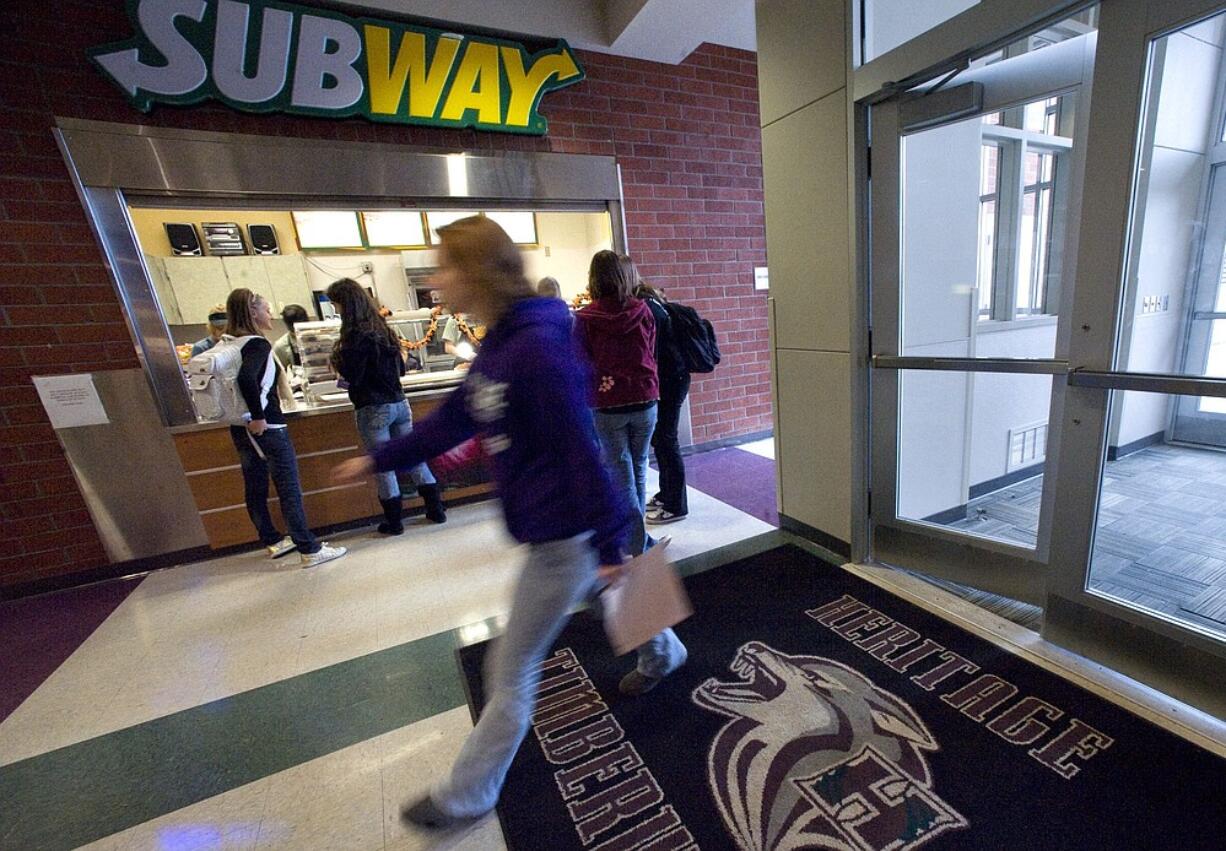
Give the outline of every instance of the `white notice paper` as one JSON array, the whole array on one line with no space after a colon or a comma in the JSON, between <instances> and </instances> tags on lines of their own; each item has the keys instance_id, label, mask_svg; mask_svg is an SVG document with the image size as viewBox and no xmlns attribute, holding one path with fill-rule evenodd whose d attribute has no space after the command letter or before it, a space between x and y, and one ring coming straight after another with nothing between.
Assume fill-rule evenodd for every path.
<instances>
[{"instance_id":1,"label":"white notice paper","mask_svg":"<svg viewBox=\"0 0 1226 851\"><path fill-rule=\"evenodd\" d=\"M769 280L768 267L754 267L754 289L758 291L769 290Z\"/></svg>"},{"instance_id":2,"label":"white notice paper","mask_svg":"<svg viewBox=\"0 0 1226 851\"><path fill-rule=\"evenodd\" d=\"M603 591L600 598L605 629L615 654L622 655L639 647L664 629L675 625L691 615L693 609L671 562L667 559L665 542L626 563L622 577Z\"/></svg>"},{"instance_id":3,"label":"white notice paper","mask_svg":"<svg viewBox=\"0 0 1226 851\"><path fill-rule=\"evenodd\" d=\"M59 429L91 425L108 424L109 420L93 381L91 373L57 376L34 376L32 379L53 427Z\"/></svg>"}]
</instances>

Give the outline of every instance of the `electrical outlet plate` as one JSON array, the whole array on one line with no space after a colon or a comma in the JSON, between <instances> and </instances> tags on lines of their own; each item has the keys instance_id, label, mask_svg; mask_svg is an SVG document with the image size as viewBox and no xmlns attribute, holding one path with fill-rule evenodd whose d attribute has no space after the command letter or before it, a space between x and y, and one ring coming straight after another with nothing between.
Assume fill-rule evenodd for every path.
<instances>
[{"instance_id":1,"label":"electrical outlet plate","mask_svg":"<svg viewBox=\"0 0 1226 851\"><path fill-rule=\"evenodd\" d=\"M363 273L373 273L373 264L370 262L362 262L360 266Z\"/></svg>"}]
</instances>

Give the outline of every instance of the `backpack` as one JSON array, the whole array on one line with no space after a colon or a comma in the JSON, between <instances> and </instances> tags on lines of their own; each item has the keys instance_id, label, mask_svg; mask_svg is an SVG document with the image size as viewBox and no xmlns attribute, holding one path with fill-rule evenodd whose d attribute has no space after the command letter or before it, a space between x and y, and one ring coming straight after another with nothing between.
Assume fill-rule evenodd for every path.
<instances>
[{"instance_id":1,"label":"backpack","mask_svg":"<svg viewBox=\"0 0 1226 851\"><path fill-rule=\"evenodd\" d=\"M255 337L236 338L225 334L213 347L191 358L187 364L188 382L198 415L205 420L228 423L232 425L243 425L249 415L249 410L238 387L237 378L242 365L242 351L245 343Z\"/></svg>"},{"instance_id":2,"label":"backpack","mask_svg":"<svg viewBox=\"0 0 1226 851\"><path fill-rule=\"evenodd\" d=\"M685 305L669 302L664 305L668 313L672 328L672 339L689 373L712 373L721 358L713 327L709 321L701 318L694 309Z\"/></svg>"}]
</instances>

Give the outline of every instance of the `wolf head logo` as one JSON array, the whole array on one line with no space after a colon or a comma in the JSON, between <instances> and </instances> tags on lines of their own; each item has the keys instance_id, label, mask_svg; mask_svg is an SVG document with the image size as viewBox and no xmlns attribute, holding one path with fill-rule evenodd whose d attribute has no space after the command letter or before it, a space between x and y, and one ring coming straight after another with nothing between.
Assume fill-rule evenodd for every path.
<instances>
[{"instance_id":1,"label":"wolf head logo","mask_svg":"<svg viewBox=\"0 0 1226 851\"><path fill-rule=\"evenodd\" d=\"M847 666L823 657L786 655L760 642L749 642L740 648L730 668L741 680L727 684L711 678L696 689L691 697L699 706L730 718L713 742L708 759L709 782L729 831L742 848L760 851L807 848L866 849L910 849L949 829L967 826L966 820L933 794L931 774L924 753L939 748L927 726L907 704Z\"/></svg>"}]
</instances>

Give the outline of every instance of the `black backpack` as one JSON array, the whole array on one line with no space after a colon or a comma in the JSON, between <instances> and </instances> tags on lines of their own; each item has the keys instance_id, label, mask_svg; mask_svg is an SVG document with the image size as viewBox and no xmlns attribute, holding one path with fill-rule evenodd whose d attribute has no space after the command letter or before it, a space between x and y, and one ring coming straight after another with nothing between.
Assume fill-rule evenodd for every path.
<instances>
[{"instance_id":1,"label":"black backpack","mask_svg":"<svg viewBox=\"0 0 1226 851\"><path fill-rule=\"evenodd\" d=\"M668 313L672 328L672 338L689 373L712 373L720 360L720 354L713 327L710 322L700 317L694 309L685 305L669 302L664 305Z\"/></svg>"}]
</instances>

